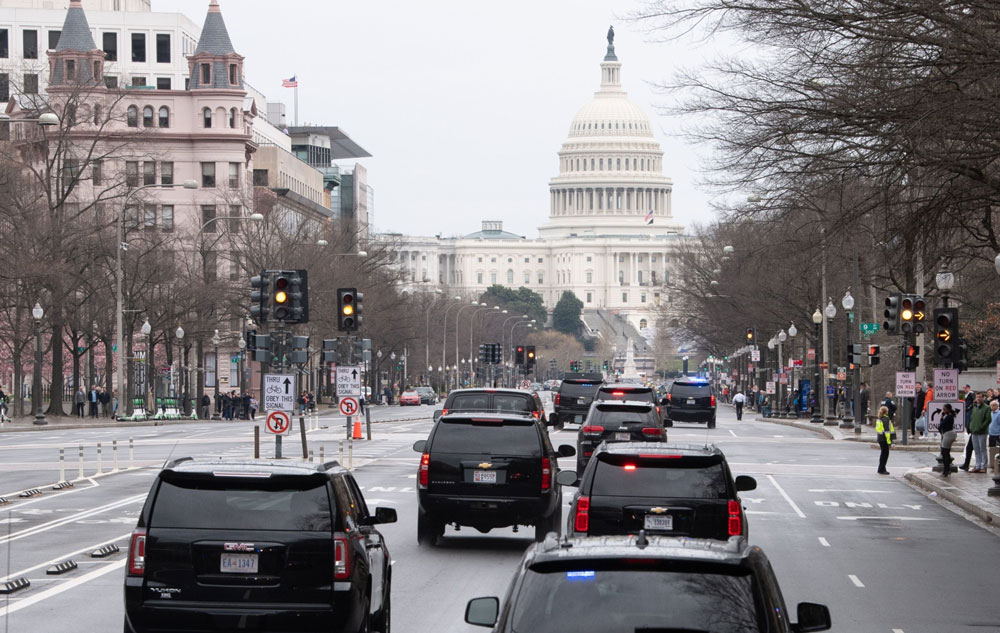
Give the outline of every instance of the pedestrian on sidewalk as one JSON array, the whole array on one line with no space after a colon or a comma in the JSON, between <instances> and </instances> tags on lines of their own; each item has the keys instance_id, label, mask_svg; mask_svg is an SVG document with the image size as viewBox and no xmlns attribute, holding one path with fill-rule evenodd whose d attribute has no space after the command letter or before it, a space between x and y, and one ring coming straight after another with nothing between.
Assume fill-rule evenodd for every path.
<instances>
[{"instance_id":1,"label":"pedestrian on sidewalk","mask_svg":"<svg viewBox=\"0 0 1000 633\"><path fill-rule=\"evenodd\" d=\"M392 388L388 385L386 385L383 390L384 400L385 405L392 405L393 393Z\"/></svg>"},{"instance_id":2,"label":"pedestrian on sidewalk","mask_svg":"<svg viewBox=\"0 0 1000 633\"><path fill-rule=\"evenodd\" d=\"M8 397L1 387L0 390L0 421L5 419L9 420L8 413L8 408L7 403Z\"/></svg>"},{"instance_id":3,"label":"pedestrian on sidewalk","mask_svg":"<svg viewBox=\"0 0 1000 633\"><path fill-rule=\"evenodd\" d=\"M984 403L982 394L977 394L972 414L970 418L968 431L970 435L970 440L973 445L975 456L975 468L969 471L973 473L986 473L987 445L987 433L991 420L990 408Z\"/></svg>"},{"instance_id":4,"label":"pedestrian on sidewalk","mask_svg":"<svg viewBox=\"0 0 1000 633\"><path fill-rule=\"evenodd\" d=\"M916 394L911 400L912 405L910 415L910 420L903 420L903 424L909 424L911 435L916 436L916 421L923 410L927 393L924 388L921 382L915 382Z\"/></svg>"},{"instance_id":5,"label":"pedestrian on sidewalk","mask_svg":"<svg viewBox=\"0 0 1000 633\"><path fill-rule=\"evenodd\" d=\"M976 451L972 430L977 414L986 420L986 426L988 427L990 417L989 408L984 402L985 396L981 393L976 393L974 399L972 407L966 407L966 426L965 430L968 435L965 450L965 457L963 463L958 467L965 471L975 472L975 468L972 464L972 458ZM976 463L978 465L979 460L977 456Z\"/></svg>"},{"instance_id":6,"label":"pedestrian on sidewalk","mask_svg":"<svg viewBox=\"0 0 1000 633\"><path fill-rule=\"evenodd\" d=\"M894 415L897 409L897 406L893 398L891 391L887 391L884 399L881 403L881 407L885 407L888 411L889 416L890 420L894 419Z\"/></svg>"},{"instance_id":7,"label":"pedestrian on sidewalk","mask_svg":"<svg viewBox=\"0 0 1000 633\"><path fill-rule=\"evenodd\" d=\"M875 431L877 435L877 439L880 449L879 463L877 473L885 475L890 474L886 467L892 440L892 436L894 429L889 413L889 409L885 406L881 406L878 413L878 418L875 425Z\"/></svg>"},{"instance_id":8,"label":"pedestrian on sidewalk","mask_svg":"<svg viewBox=\"0 0 1000 633\"><path fill-rule=\"evenodd\" d=\"M109 392L104 389L100 389L99 398L101 406L102 413L102 417L111 417L111 397Z\"/></svg>"},{"instance_id":9,"label":"pedestrian on sidewalk","mask_svg":"<svg viewBox=\"0 0 1000 633\"><path fill-rule=\"evenodd\" d=\"M251 397L250 400L249 413L250 411L250 419L255 420L256 413L258 409L259 405L258 401L255 397Z\"/></svg>"},{"instance_id":10,"label":"pedestrian on sidewalk","mask_svg":"<svg viewBox=\"0 0 1000 633\"><path fill-rule=\"evenodd\" d=\"M249 393L244 393L241 397L241 413L240 418L246 420L250 420L250 415L251 397Z\"/></svg>"},{"instance_id":11,"label":"pedestrian on sidewalk","mask_svg":"<svg viewBox=\"0 0 1000 633\"><path fill-rule=\"evenodd\" d=\"M201 406L200 417L203 419L211 419L211 400L210 396L206 392L202 396L200 404Z\"/></svg>"},{"instance_id":12,"label":"pedestrian on sidewalk","mask_svg":"<svg viewBox=\"0 0 1000 633\"><path fill-rule=\"evenodd\" d=\"M996 400L992 400L989 404L991 411L991 421L988 430L988 467L994 471L994 475L997 474L995 465L996 463L995 458L1000 450L1000 403Z\"/></svg>"},{"instance_id":13,"label":"pedestrian on sidewalk","mask_svg":"<svg viewBox=\"0 0 1000 633\"><path fill-rule=\"evenodd\" d=\"M941 437L942 476L946 477L950 476L952 460L950 452L957 435L954 429L955 419L954 411L951 404L943 404L941 420L939 424L939 430Z\"/></svg>"},{"instance_id":14,"label":"pedestrian on sidewalk","mask_svg":"<svg viewBox=\"0 0 1000 633\"><path fill-rule=\"evenodd\" d=\"M89 407L89 414L91 418L98 418L99 389L96 385L92 385L91 389L88 395Z\"/></svg>"},{"instance_id":15,"label":"pedestrian on sidewalk","mask_svg":"<svg viewBox=\"0 0 1000 633\"><path fill-rule=\"evenodd\" d=\"M86 400L86 395L82 386L80 386L74 397L75 412L78 417L83 418L85 414L84 411L84 407Z\"/></svg>"},{"instance_id":16,"label":"pedestrian on sidewalk","mask_svg":"<svg viewBox=\"0 0 1000 633\"><path fill-rule=\"evenodd\" d=\"M745 395L741 392L737 392L733 397L733 403L736 409L736 413L737 421L742 421L743 409L745 402Z\"/></svg>"},{"instance_id":17,"label":"pedestrian on sidewalk","mask_svg":"<svg viewBox=\"0 0 1000 633\"><path fill-rule=\"evenodd\" d=\"M859 386L858 398L860 410L857 413L856 420L859 420L861 424L869 424L868 415L870 404L870 393L865 382L861 382Z\"/></svg>"}]
</instances>

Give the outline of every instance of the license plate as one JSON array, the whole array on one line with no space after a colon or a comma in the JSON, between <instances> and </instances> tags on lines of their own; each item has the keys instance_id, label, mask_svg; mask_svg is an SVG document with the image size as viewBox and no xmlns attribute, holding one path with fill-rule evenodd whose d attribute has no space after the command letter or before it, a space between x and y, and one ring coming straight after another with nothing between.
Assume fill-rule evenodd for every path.
<instances>
[{"instance_id":1,"label":"license plate","mask_svg":"<svg viewBox=\"0 0 1000 633\"><path fill-rule=\"evenodd\" d=\"M220 567L220 571L226 573L230 573L253 574L258 573L259 561L258 554L245 554L223 553L221 556Z\"/></svg>"},{"instance_id":2,"label":"license plate","mask_svg":"<svg viewBox=\"0 0 1000 633\"><path fill-rule=\"evenodd\" d=\"M497 472L495 471L476 470L473 474L473 479L474 483L486 483L495 484L497 481Z\"/></svg>"},{"instance_id":3,"label":"license plate","mask_svg":"<svg viewBox=\"0 0 1000 633\"><path fill-rule=\"evenodd\" d=\"M631 437L630 433L626 432L616 432L615 435L615 441L630 441Z\"/></svg>"},{"instance_id":4,"label":"license plate","mask_svg":"<svg viewBox=\"0 0 1000 633\"><path fill-rule=\"evenodd\" d=\"M670 515L646 515L644 519L644 528L650 530L672 530L673 517Z\"/></svg>"},{"instance_id":5,"label":"license plate","mask_svg":"<svg viewBox=\"0 0 1000 633\"><path fill-rule=\"evenodd\" d=\"M695 400L694 398L688 398L686 402L689 405L694 405L696 401Z\"/></svg>"}]
</instances>

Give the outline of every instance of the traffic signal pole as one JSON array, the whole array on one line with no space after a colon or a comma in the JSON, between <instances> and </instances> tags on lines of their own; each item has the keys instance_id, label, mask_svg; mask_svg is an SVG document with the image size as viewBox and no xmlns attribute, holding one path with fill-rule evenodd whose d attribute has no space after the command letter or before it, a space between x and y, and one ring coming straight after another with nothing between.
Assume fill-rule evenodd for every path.
<instances>
[{"instance_id":1,"label":"traffic signal pole","mask_svg":"<svg viewBox=\"0 0 1000 633\"><path fill-rule=\"evenodd\" d=\"M909 421L913 413L911 399L903 396L900 408L902 415L900 420L902 424L902 445L908 445L908 435ZM908 366L908 349L913 343L914 335L907 333L903 333L903 344L901 347L901 365L903 371L909 371Z\"/></svg>"}]
</instances>

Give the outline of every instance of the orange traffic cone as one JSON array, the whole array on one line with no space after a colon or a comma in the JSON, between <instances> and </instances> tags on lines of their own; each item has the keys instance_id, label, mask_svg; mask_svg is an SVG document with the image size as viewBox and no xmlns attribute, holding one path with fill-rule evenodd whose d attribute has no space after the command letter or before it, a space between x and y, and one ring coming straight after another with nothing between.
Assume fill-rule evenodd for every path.
<instances>
[{"instance_id":1,"label":"orange traffic cone","mask_svg":"<svg viewBox=\"0 0 1000 633\"><path fill-rule=\"evenodd\" d=\"M352 439L362 439L362 432L360 420L356 420L354 423L353 430Z\"/></svg>"}]
</instances>

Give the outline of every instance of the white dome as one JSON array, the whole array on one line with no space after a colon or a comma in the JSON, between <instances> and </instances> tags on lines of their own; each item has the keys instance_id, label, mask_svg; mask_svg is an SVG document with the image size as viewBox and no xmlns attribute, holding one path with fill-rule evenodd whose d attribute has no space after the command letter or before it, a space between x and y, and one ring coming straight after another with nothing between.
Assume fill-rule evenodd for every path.
<instances>
[{"instance_id":1,"label":"white dome","mask_svg":"<svg viewBox=\"0 0 1000 633\"><path fill-rule=\"evenodd\" d=\"M581 108L573 118L569 132L569 137L614 136L635 136L645 138L653 138L651 123L645 113L622 92L599 92L592 100Z\"/></svg>"}]
</instances>

